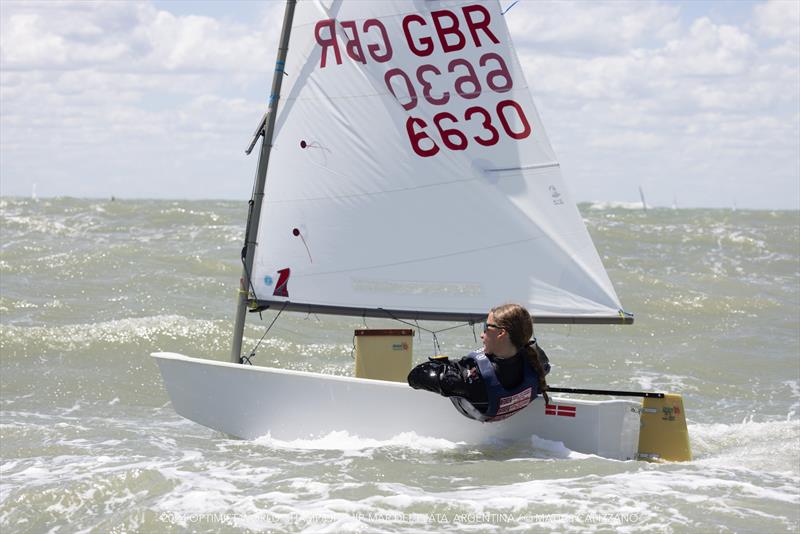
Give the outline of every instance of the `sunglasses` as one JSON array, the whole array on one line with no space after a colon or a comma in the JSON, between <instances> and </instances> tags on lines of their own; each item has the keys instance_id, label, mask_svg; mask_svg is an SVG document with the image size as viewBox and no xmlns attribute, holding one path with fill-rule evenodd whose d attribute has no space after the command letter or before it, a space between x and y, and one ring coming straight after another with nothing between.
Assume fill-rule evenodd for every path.
<instances>
[{"instance_id":1,"label":"sunglasses","mask_svg":"<svg viewBox=\"0 0 800 534\"><path fill-rule=\"evenodd\" d=\"M500 330L505 330L505 328L491 323L484 323L483 331L484 333L488 331L490 327L491 328L494 328Z\"/></svg>"}]
</instances>

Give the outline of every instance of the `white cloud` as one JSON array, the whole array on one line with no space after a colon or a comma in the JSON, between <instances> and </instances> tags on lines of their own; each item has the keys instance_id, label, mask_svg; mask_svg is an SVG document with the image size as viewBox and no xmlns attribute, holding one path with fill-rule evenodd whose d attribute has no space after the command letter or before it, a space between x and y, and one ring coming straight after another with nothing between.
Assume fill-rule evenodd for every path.
<instances>
[{"instance_id":1,"label":"white cloud","mask_svg":"<svg viewBox=\"0 0 800 534\"><path fill-rule=\"evenodd\" d=\"M793 0L753 4L751 19L737 24L716 19L711 8L688 16L679 5L666 2L544 2L527 0L516 5L506 17L538 108L578 199L636 200L638 184L645 184L650 202L670 204L676 191L702 192L696 203L730 205L712 196L720 191L739 188L741 205L798 207L800 191L800 3ZM105 195L246 197L256 159L241 156L265 104L283 7L281 2L244 4L253 11L236 19L195 15L177 15L147 2L3 2L0 20L0 144L3 194L27 194L32 182L39 182L39 194ZM783 193L764 194L772 186Z\"/></svg>"},{"instance_id":2,"label":"white cloud","mask_svg":"<svg viewBox=\"0 0 800 534\"><path fill-rule=\"evenodd\" d=\"M0 56L4 69L43 69L72 68L78 65L100 65L121 60L130 54L130 47L120 35L108 31L114 19L134 17L137 4L118 2L106 4L61 2L54 3L46 2L25 3L9 2L4 5L4 15L1 20L0 33Z\"/></svg>"},{"instance_id":3,"label":"white cloud","mask_svg":"<svg viewBox=\"0 0 800 534\"><path fill-rule=\"evenodd\" d=\"M608 198L608 189L624 192L624 200L635 200L638 183L660 193L660 197L647 196L668 205L676 191L703 192L707 197L696 203L727 204L731 198L717 199L718 194L735 195L761 207L780 202L783 207L797 207L800 200L800 65L797 59L800 47L796 41L764 41L748 27L717 23L707 15L682 23L679 11L655 11L663 18L645 17L641 20L659 24L622 37L630 46L616 48L602 39L614 39L602 31L594 33L595 52L575 53L575 47L562 47L562 42L578 38L572 30L544 32L517 49L547 129L567 175L579 198ZM607 27L616 14L617 4L602 4L585 12ZM533 24L518 20L512 24L529 30L537 24L547 26L548 19ZM772 15L788 6L770 4L760 7ZM568 10L580 10L584 3L560 8L556 21ZM771 36L786 36L785 25L781 31L772 30ZM777 196L770 189L770 184L785 191ZM530 11L525 17L543 16ZM659 25L669 28L669 32L659 31ZM709 183L720 182L716 191ZM786 190L786 184L798 184Z\"/></svg>"},{"instance_id":4,"label":"white cloud","mask_svg":"<svg viewBox=\"0 0 800 534\"><path fill-rule=\"evenodd\" d=\"M750 56L755 47L751 38L737 28L724 25L716 25L707 18L700 18L693 23L688 33L667 43L663 50L657 51L658 55L662 55L672 70L672 75L699 76L732 75L742 73L748 65Z\"/></svg>"},{"instance_id":5,"label":"white cloud","mask_svg":"<svg viewBox=\"0 0 800 534\"><path fill-rule=\"evenodd\" d=\"M177 17L167 12L150 12L134 32L135 37L149 47L149 53L145 59L146 63L154 67L170 70L206 70L235 71L247 66L265 65L271 53L267 53L269 49L264 45L268 40L266 35L252 29L229 24L225 25L214 19L198 16Z\"/></svg>"},{"instance_id":6,"label":"white cloud","mask_svg":"<svg viewBox=\"0 0 800 534\"><path fill-rule=\"evenodd\" d=\"M41 2L5 2L0 29L0 58L4 69L50 69L90 67L94 69L131 72L142 71L245 71L249 68L258 68L274 56L274 46L270 46L277 38L278 28L268 20L277 16L279 4L271 4L261 24L245 25L204 16L177 16L144 2Z\"/></svg>"},{"instance_id":7,"label":"white cloud","mask_svg":"<svg viewBox=\"0 0 800 534\"><path fill-rule=\"evenodd\" d=\"M546 1L520 2L509 11L506 20L517 46L545 46L563 55L592 55L623 51L654 39L662 40L676 34L678 8L667 4L648 1L591 2L579 1L550 0Z\"/></svg>"},{"instance_id":8,"label":"white cloud","mask_svg":"<svg viewBox=\"0 0 800 534\"><path fill-rule=\"evenodd\" d=\"M790 40L796 43L800 37L800 2L793 0L772 0L754 7L754 19L756 27L759 33L772 38Z\"/></svg>"},{"instance_id":9,"label":"white cloud","mask_svg":"<svg viewBox=\"0 0 800 534\"><path fill-rule=\"evenodd\" d=\"M35 66L43 57L59 65L67 60L67 52L64 39L59 36L50 34L45 31L43 17L37 14L22 13L8 18L2 26L0 34L2 38L2 48L0 48L0 58L5 66Z\"/></svg>"},{"instance_id":10,"label":"white cloud","mask_svg":"<svg viewBox=\"0 0 800 534\"><path fill-rule=\"evenodd\" d=\"M119 193L140 196L231 196L231 178L245 185L251 179L253 162L241 156L248 137L264 108L264 95L279 28L271 19L281 6L271 4L253 11L257 16L251 25L199 16L176 16L145 2L4 2L0 22L0 98L0 144L3 194L25 194L36 181L40 194L102 195Z\"/></svg>"}]
</instances>

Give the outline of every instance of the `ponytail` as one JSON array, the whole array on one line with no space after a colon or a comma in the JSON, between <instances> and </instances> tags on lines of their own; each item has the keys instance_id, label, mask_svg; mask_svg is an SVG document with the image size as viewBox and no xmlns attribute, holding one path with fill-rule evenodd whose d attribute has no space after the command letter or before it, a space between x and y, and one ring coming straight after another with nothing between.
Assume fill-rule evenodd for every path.
<instances>
[{"instance_id":1,"label":"ponytail","mask_svg":"<svg viewBox=\"0 0 800 534\"><path fill-rule=\"evenodd\" d=\"M544 356L544 352L537 346L535 337L526 345L525 350L528 362L537 374L539 381L539 389L546 404L551 404L547 392L548 386L546 382L545 376L549 369L545 370L544 366L540 358L540 352ZM547 360L546 354L543 359Z\"/></svg>"}]
</instances>

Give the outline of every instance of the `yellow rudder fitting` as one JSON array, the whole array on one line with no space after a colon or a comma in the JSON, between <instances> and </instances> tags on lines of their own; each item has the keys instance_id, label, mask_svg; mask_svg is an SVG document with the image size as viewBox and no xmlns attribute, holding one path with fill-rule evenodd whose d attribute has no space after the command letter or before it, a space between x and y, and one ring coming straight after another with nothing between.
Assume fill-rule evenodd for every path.
<instances>
[{"instance_id":1,"label":"yellow rudder fitting","mask_svg":"<svg viewBox=\"0 0 800 534\"><path fill-rule=\"evenodd\" d=\"M640 420L641 425L639 438L638 455L640 459L648 459L672 461L691 461L691 453L683 403L681 395L673 394L665 394L663 398L643 398Z\"/></svg>"}]
</instances>

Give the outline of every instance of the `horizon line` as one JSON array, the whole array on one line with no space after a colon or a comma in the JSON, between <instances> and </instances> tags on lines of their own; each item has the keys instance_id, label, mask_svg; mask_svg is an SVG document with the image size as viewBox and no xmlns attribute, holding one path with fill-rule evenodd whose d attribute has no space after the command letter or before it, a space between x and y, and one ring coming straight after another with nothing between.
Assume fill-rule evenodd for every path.
<instances>
[{"instance_id":1,"label":"horizon line","mask_svg":"<svg viewBox=\"0 0 800 534\"><path fill-rule=\"evenodd\" d=\"M0 200L27 200L32 201L68 199L94 201L153 201L174 202L178 201L187 202L240 202L247 203L251 199L221 198L213 198L209 197L197 198L126 196L109 195L97 196L49 195L38 196L8 195L0 193ZM737 205L727 206L682 206L678 207L671 205L652 204L648 203L646 209L669 210L691 210L702 209L736 211L779 211L800 212L800 206L796 207L782 208L749 207ZM583 200L575 202L577 206L584 205L589 206L608 204L595 209L623 209L633 211L639 210L646 211L642 207L641 200Z\"/></svg>"}]
</instances>

